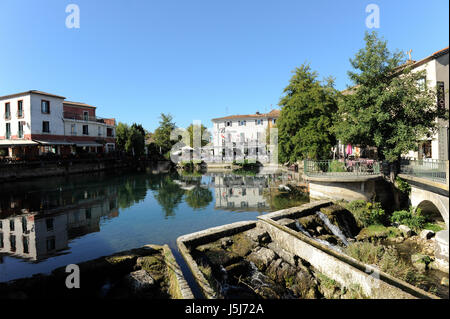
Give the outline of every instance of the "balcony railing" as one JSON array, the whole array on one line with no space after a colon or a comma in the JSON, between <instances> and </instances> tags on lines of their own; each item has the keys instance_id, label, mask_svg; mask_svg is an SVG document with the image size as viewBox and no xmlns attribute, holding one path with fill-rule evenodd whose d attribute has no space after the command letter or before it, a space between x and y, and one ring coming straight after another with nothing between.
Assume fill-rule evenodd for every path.
<instances>
[{"instance_id":1,"label":"balcony railing","mask_svg":"<svg viewBox=\"0 0 450 319\"><path fill-rule=\"evenodd\" d=\"M114 126L116 122L112 119L103 118L95 116L84 115L76 113L67 112L63 112L63 117L66 119L70 119L80 121L87 121L101 123Z\"/></svg>"},{"instance_id":2,"label":"balcony railing","mask_svg":"<svg viewBox=\"0 0 450 319\"><path fill-rule=\"evenodd\" d=\"M359 176L376 175L380 174L380 162L374 160L368 159L361 159L357 160L321 160L323 161L305 160L304 163L304 171L305 175L310 176L347 176L352 175Z\"/></svg>"},{"instance_id":3,"label":"balcony railing","mask_svg":"<svg viewBox=\"0 0 450 319\"><path fill-rule=\"evenodd\" d=\"M448 161L441 160L425 159L407 159L405 158L401 160L400 173L427 179L442 183L447 183L448 165Z\"/></svg>"}]
</instances>

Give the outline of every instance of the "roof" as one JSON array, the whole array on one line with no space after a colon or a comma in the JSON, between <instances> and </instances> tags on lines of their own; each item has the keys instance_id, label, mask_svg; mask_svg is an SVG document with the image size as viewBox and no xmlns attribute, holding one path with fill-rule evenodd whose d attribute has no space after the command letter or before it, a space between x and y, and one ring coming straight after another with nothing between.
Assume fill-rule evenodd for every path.
<instances>
[{"instance_id":1,"label":"roof","mask_svg":"<svg viewBox=\"0 0 450 319\"><path fill-rule=\"evenodd\" d=\"M28 91L22 92L9 95L1 96L0 95L0 99L14 98L15 97L31 94L37 94L52 97L63 99L65 99L65 97L37 90L30 90Z\"/></svg>"},{"instance_id":2,"label":"roof","mask_svg":"<svg viewBox=\"0 0 450 319\"><path fill-rule=\"evenodd\" d=\"M63 103L64 105L77 106L81 107L96 108L95 106L90 105L80 102L64 101Z\"/></svg>"},{"instance_id":3,"label":"roof","mask_svg":"<svg viewBox=\"0 0 450 319\"><path fill-rule=\"evenodd\" d=\"M238 119L249 118L275 118L279 117L280 113L280 110L272 110L271 112L267 113L259 113L244 115L233 115L224 117L216 118L212 119L212 121L226 120Z\"/></svg>"}]
</instances>

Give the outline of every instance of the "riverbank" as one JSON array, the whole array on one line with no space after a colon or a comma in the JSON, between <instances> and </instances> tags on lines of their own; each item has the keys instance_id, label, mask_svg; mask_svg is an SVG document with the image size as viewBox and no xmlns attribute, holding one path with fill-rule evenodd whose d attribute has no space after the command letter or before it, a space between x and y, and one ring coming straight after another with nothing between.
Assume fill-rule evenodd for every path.
<instances>
[{"instance_id":1,"label":"riverbank","mask_svg":"<svg viewBox=\"0 0 450 319\"><path fill-rule=\"evenodd\" d=\"M156 168L157 171L166 172L171 168L170 161L164 162L154 162L143 159L143 160L128 158L94 158L92 159L78 159L68 160L46 161L40 161L19 163L3 164L0 167L0 182L7 182L24 180L39 177L61 176L75 174L96 172L110 170L129 168L144 169L148 167Z\"/></svg>"}]
</instances>

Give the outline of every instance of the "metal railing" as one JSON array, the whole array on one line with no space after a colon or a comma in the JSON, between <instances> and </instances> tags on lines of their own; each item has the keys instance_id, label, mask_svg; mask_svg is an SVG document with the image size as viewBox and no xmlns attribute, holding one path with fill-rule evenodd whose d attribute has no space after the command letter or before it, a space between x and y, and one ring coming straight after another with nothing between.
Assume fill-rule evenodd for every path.
<instances>
[{"instance_id":1,"label":"metal railing","mask_svg":"<svg viewBox=\"0 0 450 319\"><path fill-rule=\"evenodd\" d=\"M442 183L447 183L447 178L448 170L447 172L448 161L441 160L425 159L411 159L403 158L400 163L400 173L427 179Z\"/></svg>"},{"instance_id":2,"label":"metal railing","mask_svg":"<svg viewBox=\"0 0 450 319\"><path fill-rule=\"evenodd\" d=\"M357 160L323 160L319 161L311 160L304 160L304 171L305 175L310 176L359 176L376 175L380 174L380 162L374 160L366 159L361 159Z\"/></svg>"}]
</instances>

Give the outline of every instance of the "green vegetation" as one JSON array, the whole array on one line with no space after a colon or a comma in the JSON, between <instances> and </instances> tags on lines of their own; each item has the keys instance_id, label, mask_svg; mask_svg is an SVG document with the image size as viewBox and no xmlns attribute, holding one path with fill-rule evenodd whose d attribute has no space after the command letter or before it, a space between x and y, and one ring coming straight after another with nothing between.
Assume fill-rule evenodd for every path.
<instances>
[{"instance_id":1,"label":"green vegetation","mask_svg":"<svg viewBox=\"0 0 450 319\"><path fill-rule=\"evenodd\" d=\"M155 144L159 150L160 154L166 154L167 160L170 156L170 151L175 142L171 140L171 133L175 128L175 124L173 121L173 117L169 114L161 113L160 118L159 127L155 131L152 137Z\"/></svg>"},{"instance_id":2,"label":"green vegetation","mask_svg":"<svg viewBox=\"0 0 450 319\"><path fill-rule=\"evenodd\" d=\"M198 145L194 145L194 132L196 136L195 136L198 140L202 147L208 144L211 135L207 128L203 125L191 124L187 129L187 131L189 135L189 147L194 147Z\"/></svg>"},{"instance_id":3,"label":"green vegetation","mask_svg":"<svg viewBox=\"0 0 450 319\"><path fill-rule=\"evenodd\" d=\"M391 217L391 221L397 223L406 225L416 232L418 232L422 229L423 229L425 225L426 219L422 214L420 208L416 208L410 207L409 210L405 210L397 211L394 212Z\"/></svg>"},{"instance_id":4,"label":"green vegetation","mask_svg":"<svg viewBox=\"0 0 450 319\"><path fill-rule=\"evenodd\" d=\"M371 225L384 225L388 220L387 214L382 207L380 203L374 203L366 202L362 200L357 200L349 203L344 206L353 214L359 225L364 226L362 227L367 227Z\"/></svg>"},{"instance_id":5,"label":"green vegetation","mask_svg":"<svg viewBox=\"0 0 450 319\"><path fill-rule=\"evenodd\" d=\"M203 188L203 187L198 186L193 189L188 191L187 192L185 196L185 200L188 205L195 210L200 209L202 209L206 207L211 203L213 199L211 191L207 188Z\"/></svg>"},{"instance_id":6,"label":"green vegetation","mask_svg":"<svg viewBox=\"0 0 450 319\"><path fill-rule=\"evenodd\" d=\"M400 230L397 229L399 228L393 227L388 227L381 225L371 225L361 230L357 237L358 240L363 240L368 239L370 240L376 238L391 238L400 236L401 234Z\"/></svg>"},{"instance_id":7,"label":"green vegetation","mask_svg":"<svg viewBox=\"0 0 450 319\"><path fill-rule=\"evenodd\" d=\"M403 193L409 195L411 191L411 187L409 184L409 183L397 176L395 180L395 184L397 188L398 189Z\"/></svg>"},{"instance_id":8,"label":"green vegetation","mask_svg":"<svg viewBox=\"0 0 450 319\"><path fill-rule=\"evenodd\" d=\"M345 172L347 171L345 165L346 164L337 160L334 160L330 162L328 170L330 172Z\"/></svg>"},{"instance_id":9,"label":"green vegetation","mask_svg":"<svg viewBox=\"0 0 450 319\"><path fill-rule=\"evenodd\" d=\"M329 79L325 84L317 79L318 74L311 70L310 66L304 64L296 68L288 86L283 91L284 95L279 102L281 109L280 117L277 121L279 150L279 159L281 163L289 162L293 163L300 159L326 159L330 155L330 151L336 140L334 136L330 131L332 124L332 115L337 111L337 92L333 87L333 80Z\"/></svg>"},{"instance_id":10,"label":"green vegetation","mask_svg":"<svg viewBox=\"0 0 450 319\"><path fill-rule=\"evenodd\" d=\"M448 119L446 108L436 108L436 93L434 87L416 85L426 75L425 71L411 72L411 67L407 65L401 66L405 61L404 53L398 52L392 53L387 47L387 42L379 38L375 31L365 35L365 46L350 61L354 71L347 72L354 85L349 91L350 94L343 95L338 104L338 111L335 116L333 129L338 139L346 143L376 146L381 160L385 159L391 162L397 161L402 154L417 148L417 141L426 136L432 134L437 130L438 122L435 118Z\"/></svg>"},{"instance_id":11,"label":"green vegetation","mask_svg":"<svg viewBox=\"0 0 450 319\"><path fill-rule=\"evenodd\" d=\"M400 279L404 280L411 284L416 285L420 284L425 278L411 265L402 260L394 246L385 246L377 243L365 242L355 242L345 248L345 253L354 258L366 264L376 265L380 270Z\"/></svg>"},{"instance_id":12,"label":"green vegetation","mask_svg":"<svg viewBox=\"0 0 450 319\"><path fill-rule=\"evenodd\" d=\"M444 230L444 228L437 224L429 222L427 222L423 225L423 229L431 230L436 233L442 230Z\"/></svg>"},{"instance_id":13,"label":"green vegetation","mask_svg":"<svg viewBox=\"0 0 450 319\"><path fill-rule=\"evenodd\" d=\"M145 148L145 140L146 132L142 126L142 125L134 123L131 127L124 123L118 123L116 130L116 143L118 151L124 151L135 156L140 156L144 154Z\"/></svg>"}]
</instances>

